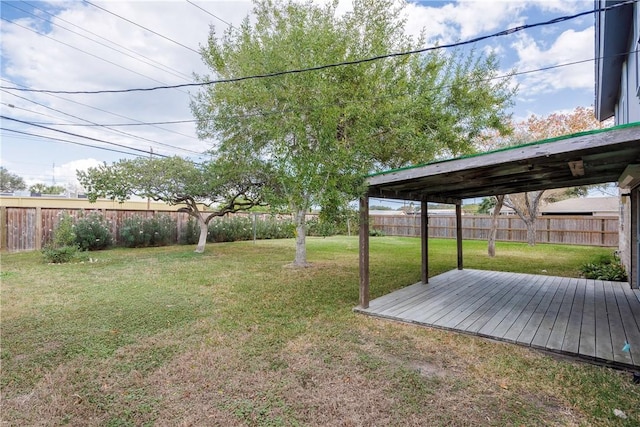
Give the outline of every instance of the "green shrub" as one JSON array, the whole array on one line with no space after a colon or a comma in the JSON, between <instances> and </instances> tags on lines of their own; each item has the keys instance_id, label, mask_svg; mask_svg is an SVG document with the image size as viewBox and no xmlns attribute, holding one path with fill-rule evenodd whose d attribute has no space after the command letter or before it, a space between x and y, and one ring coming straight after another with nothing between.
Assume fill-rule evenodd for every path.
<instances>
[{"instance_id":1,"label":"green shrub","mask_svg":"<svg viewBox=\"0 0 640 427\"><path fill-rule=\"evenodd\" d=\"M261 216L257 217L256 226L256 231L257 239L274 239L291 238L295 236L294 229L295 231L295 226L293 222L290 218L282 217L272 215L267 217Z\"/></svg>"},{"instance_id":2,"label":"green shrub","mask_svg":"<svg viewBox=\"0 0 640 427\"><path fill-rule=\"evenodd\" d=\"M200 228L196 221L191 217L189 217L186 225L184 233L180 237L180 243L189 245L198 243L200 231Z\"/></svg>"},{"instance_id":3,"label":"green shrub","mask_svg":"<svg viewBox=\"0 0 640 427\"><path fill-rule=\"evenodd\" d=\"M75 227L73 217L64 211L59 215L59 219L53 232L53 238L52 236L51 246L55 248L60 248L66 246L74 246L76 243L76 234L74 230Z\"/></svg>"},{"instance_id":4,"label":"green shrub","mask_svg":"<svg viewBox=\"0 0 640 427\"><path fill-rule=\"evenodd\" d=\"M109 228L108 224L101 214L95 212L80 218L75 225L75 233L76 237L75 241L81 250L90 250L88 251L105 249L111 245L113 240Z\"/></svg>"},{"instance_id":5,"label":"green shrub","mask_svg":"<svg viewBox=\"0 0 640 427\"><path fill-rule=\"evenodd\" d=\"M209 231L207 239L210 242L228 242L249 240L253 240L254 236L254 216L235 216L229 217L216 218L209 223ZM275 216L257 216L255 219L255 235L258 240L273 239L290 238L294 236L294 226L292 221L287 218L279 218ZM196 237L199 230L197 224L194 224L196 230Z\"/></svg>"},{"instance_id":6,"label":"green shrub","mask_svg":"<svg viewBox=\"0 0 640 427\"><path fill-rule=\"evenodd\" d=\"M373 237L381 237L385 236L385 234L382 230L373 228L369 230L369 235Z\"/></svg>"},{"instance_id":7,"label":"green shrub","mask_svg":"<svg viewBox=\"0 0 640 427\"><path fill-rule=\"evenodd\" d=\"M120 230L120 237L125 247L132 247L164 246L171 243L173 234L176 227L175 221L166 215L161 215L153 218L146 218L138 216L132 217L125 220Z\"/></svg>"},{"instance_id":8,"label":"green shrub","mask_svg":"<svg viewBox=\"0 0 640 427\"><path fill-rule=\"evenodd\" d=\"M208 241L213 242L228 242L248 240L253 240L253 219L246 217L223 217L225 218L215 219L209 223L209 228Z\"/></svg>"},{"instance_id":9,"label":"green shrub","mask_svg":"<svg viewBox=\"0 0 640 427\"><path fill-rule=\"evenodd\" d=\"M583 277L590 279L613 281L627 281L627 274L624 267L615 253L613 256L599 256L594 262L585 264L580 268L580 272Z\"/></svg>"},{"instance_id":10,"label":"green shrub","mask_svg":"<svg viewBox=\"0 0 640 427\"><path fill-rule=\"evenodd\" d=\"M307 235L312 236L320 236L325 237L334 235L338 234L338 228L337 224L333 221L319 218L313 218L307 221Z\"/></svg>"},{"instance_id":11,"label":"green shrub","mask_svg":"<svg viewBox=\"0 0 640 427\"><path fill-rule=\"evenodd\" d=\"M73 218L67 212L62 212L58 222L55 227L51 241L43 248L42 252L45 262L54 263L66 263L71 261L78 257L79 253L79 249L76 243L76 236Z\"/></svg>"},{"instance_id":12,"label":"green shrub","mask_svg":"<svg viewBox=\"0 0 640 427\"><path fill-rule=\"evenodd\" d=\"M67 263L75 260L77 261L84 260L86 256L83 252L80 252L77 246L73 245L74 246L64 246L57 248L49 246L45 247L42 251L45 262L58 264L63 263Z\"/></svg>"}]
</instances>

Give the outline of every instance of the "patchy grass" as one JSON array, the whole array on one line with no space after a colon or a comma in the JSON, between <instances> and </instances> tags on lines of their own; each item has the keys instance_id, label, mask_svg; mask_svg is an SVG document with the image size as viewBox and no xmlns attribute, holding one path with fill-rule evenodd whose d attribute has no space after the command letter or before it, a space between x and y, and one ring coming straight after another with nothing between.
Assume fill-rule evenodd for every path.
<instances>
[{"instance_id":1,"label":"patchy grass","mask_svg":"<svg viewBox=\"0 0 640 427\"><path fill-rule=\"evenodd\" d=\"M374 319L351 312L358 300L357 237L309 238L308 253L314 267L298 270L286 267L293 256L293 240L211 244L204 254L194 254L188 246L128 250L123 248L91 254L98 262L67 265L42 264L39 253L8 254L2 256L2 348L1 353L2 421L7 425L238 425L267 426L384 425L639 425L640 387L631 384L629 373L554 358L525 348L447 332ZM486 258L486 242L465 242L465 267L575 276L580 266L612 250L574 246L498 244L496 259ZM385 237L371 239L372 296L381 295L419 280L420 266L418 239ZM455 268L455 241L430 240L431 275ZM624 421L613 416L613 409L621 409L630 417Z\"/></svg>"}]
</instances>

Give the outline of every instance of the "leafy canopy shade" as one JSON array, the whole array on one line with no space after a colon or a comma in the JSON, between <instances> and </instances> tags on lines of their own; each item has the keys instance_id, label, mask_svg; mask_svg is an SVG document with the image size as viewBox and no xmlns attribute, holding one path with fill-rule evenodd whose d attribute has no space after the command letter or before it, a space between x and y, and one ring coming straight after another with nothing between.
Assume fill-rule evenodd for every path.
<instances>
[{"instance_id":1,"label":"leafy canopy shade","mask_svg":"<svg viewBox=\"0 0 640 427\"><path fill-rule=\"evenodd\" d=\"M362 177L373 171L428 161L437 156L457 155L473 149L472 140L488 128L504 131L508 121L504 111L513 95L506 80L486 80L496 76L498 66L495 58L457 52L432 52L428 54L397 57L315 71L208 86L192 99L192 110L198 121L199 137L215 140L214 152L219 156L254 157L270 165L278 182L278 191L272 192L270 202L275 205L288 206L295 215L298 237L295 264L306 265L304 245L304 214L313 206L336 207L361 194ZM203 59L215 77L223 79L277 72L359 59L414 49L425 44L422 38L415 39L407 35L403 5L391 0L354 1L352 12L337 14L337 2L321 6L312 2L256 1L252 19L247 18L239 28L230 28L220 37L212 27L206 47L202 49ZM199 76L200 81L208 81L210 76Z\"/></svg>"}]
</instances>

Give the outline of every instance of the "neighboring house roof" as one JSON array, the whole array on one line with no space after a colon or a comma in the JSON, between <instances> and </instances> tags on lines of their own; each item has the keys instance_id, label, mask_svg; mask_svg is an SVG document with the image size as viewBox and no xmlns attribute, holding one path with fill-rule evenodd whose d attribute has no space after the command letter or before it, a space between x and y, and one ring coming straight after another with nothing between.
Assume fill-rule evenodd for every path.
<instances>
[{"instance_id":1,"label":"neighboring house roof","mask_svg":"<svg viewBox=\"0 0 640 427\"><path fill-rule=\"evenodd\" d=\"M609 10L596 13L595 18L595 112L596 118L601 121L613 116L621 82L622 65L627 57L626 53L633 22L633 4L628 4ZM625 0L595 0L595 8L610 7Z\"/></svg>"},{"instance_id":2,"label":"neighboring house roof","mask_svg":"<svg viewBox=\"0 0 640 427\"><path fill-rule=\"evenodd\" d=\"M564 200L546 205L540 208L541 215L592 215L596 216L603 215L619 215L619 197L587 197L585 198L575 198Z\"/></svg>"}]
</instances>

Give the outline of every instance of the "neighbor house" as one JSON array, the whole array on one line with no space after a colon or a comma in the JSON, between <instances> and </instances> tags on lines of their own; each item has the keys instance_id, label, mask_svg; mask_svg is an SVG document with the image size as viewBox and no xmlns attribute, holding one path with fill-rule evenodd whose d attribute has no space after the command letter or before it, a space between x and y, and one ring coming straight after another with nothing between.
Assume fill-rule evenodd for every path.
<instances>
[{"instance_id":1,"label":"neighbor house","mask_svg":"<svg viewBox=\"0 0 640 427\"><path fill-rule=\"evenodd\" d=\"M609 216L614 217L619 215L620 203L618 197L581 197L568 199L548 204L540 208L540 214L543 216L598 216Z\"/></svg>"},{"instance_id":2,"label":"neighbor house","mask_svg":"<svg viewBox=\"0 0 640 427\"><path fill-rule=\"evenodd\" d=\"M615 124L620 125L640 121L640 52L640 5L636 2L628 4L620 0L611 1L595 0L595 8L600 9L611 6L621 5L612 9L597 12L595 18L595 113L598 120L602 121L615 116ZM631 286L637 288L639 284L638 266L640 262L640 251L638 251L638 235L640 231L640 165L631 164L619 179L621 209L620 228L620 250L621 258L630 275Z\"/></svg>"}]
</instances>

